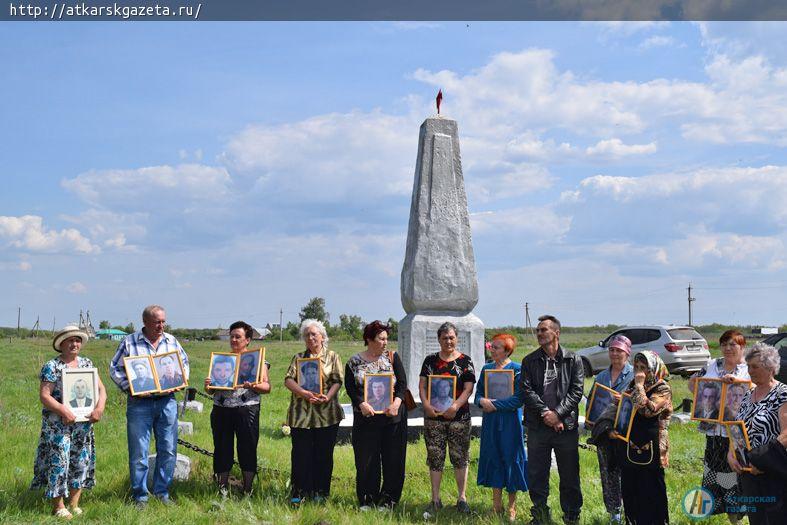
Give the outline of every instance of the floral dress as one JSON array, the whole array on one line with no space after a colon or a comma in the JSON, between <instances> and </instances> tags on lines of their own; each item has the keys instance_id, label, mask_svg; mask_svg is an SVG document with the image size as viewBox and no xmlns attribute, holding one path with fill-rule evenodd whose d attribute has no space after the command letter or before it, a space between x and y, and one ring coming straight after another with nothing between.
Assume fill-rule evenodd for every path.
<instances>
[{"instance_id":1,"label":"floral dress","mask_svg":"<svg viewBox=\"0 0 787 525\"><path fill-rule=\"evenodd\" d=\"M46 498L55 498L69 495L69 489L77 489L92 488L95 484L95 443L92 424L88 422L65 425L57 414L44 407L42 411L42 427L34 465L34 477L31 485L31 489L46 488ZM67 366L57 357L44 364L40 374L40 381L53 383L52 397L62 403L62 370ZM93 364L90 359L77 356L77 368L92 368Z\"/></svg>"}]
</instances>

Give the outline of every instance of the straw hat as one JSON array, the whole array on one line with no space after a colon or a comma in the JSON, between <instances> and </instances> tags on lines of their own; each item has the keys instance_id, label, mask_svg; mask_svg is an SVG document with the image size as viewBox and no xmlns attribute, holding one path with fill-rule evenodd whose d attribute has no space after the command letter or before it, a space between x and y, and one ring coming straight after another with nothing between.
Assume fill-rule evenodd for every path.
<instances>
[{"instance_id":1,"label":"straw hat","mask_svg":"<svg viewBox=\"0 0 787 525\"><path fill-rule=\"evenodd\" d=\"M54 337L52 345L54 350L61 353L60 345L63 341L71 337L78 336L81 340L83 345L87 342L88 338L87 334L76 325L67 325L60 330Z\"/></svg>"}]
</instances>

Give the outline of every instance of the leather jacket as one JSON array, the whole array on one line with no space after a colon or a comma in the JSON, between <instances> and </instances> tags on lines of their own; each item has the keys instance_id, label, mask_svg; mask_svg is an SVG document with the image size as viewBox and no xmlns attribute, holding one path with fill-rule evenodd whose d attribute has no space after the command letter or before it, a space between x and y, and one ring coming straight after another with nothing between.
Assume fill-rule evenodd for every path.
<instances>
[{"instance_id":1,"label":"leather jacket","mask_svg":"<svg viewBox=\"0 0 787 525\"><path fill-rule=\"evenodd\" d=\"M572 352L566 352L560 345L555 357L559 381L557 387L557 398L559 402L554 410L564 425L564 430L572 430L577 427L578 419L578 406L583 395L584 387L584 374L581 359ZM543 421L542 414L549 410L542 398L544 391L544 378L547 361L547 355L541 347L523 358L520 376L520 391L525 410L524 417L524 423L528 428L539 429L544 429L548 428Z\"/></svg>"}]
</instances>

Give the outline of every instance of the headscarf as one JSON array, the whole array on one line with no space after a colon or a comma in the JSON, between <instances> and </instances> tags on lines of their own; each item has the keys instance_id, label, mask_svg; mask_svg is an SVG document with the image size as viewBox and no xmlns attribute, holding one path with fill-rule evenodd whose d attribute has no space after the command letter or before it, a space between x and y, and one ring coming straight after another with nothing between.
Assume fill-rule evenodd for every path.
<instances>
[{"instance_id":1,"label":"headscarf","mask_svg":"<svg viewBox=\"0 0 787 525\"><path fill-rule=\"evenodd\" d=\"M647 362L648 372L645 381L644 387L646 391L654 385L660 381L669 381L669 373L667 368L663 361L654 351L646 350L637 353L634 357L634 363L639 358L643 359Z\"/></svg>"},{"instance_id":2,"label":"headscarf","mask_svg":"<svg viewBox=\"0 0 787 525\"><path fill-rule=\"evenodd\" d=\"M629 338L623 335L619 334L612 338L608 345L608 348L616 348L621 350L626 353L627 357L631 355L631 342Z\"/></svg>"}]
</instances>

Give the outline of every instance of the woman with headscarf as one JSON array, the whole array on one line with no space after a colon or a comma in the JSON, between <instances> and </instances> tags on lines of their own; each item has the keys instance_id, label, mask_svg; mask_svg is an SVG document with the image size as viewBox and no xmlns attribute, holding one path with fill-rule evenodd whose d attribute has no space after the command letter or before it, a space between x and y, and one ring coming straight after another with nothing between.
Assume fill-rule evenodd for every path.
<instances>
[{"instance_id":1,"label":"woman with headscarf","mask_svg":"<svg viewBox=\"0 0 787 525\"><path fill-rule=\"evenodd\" d=\"M671 389L667 382L669 376L666 366L654 351L644 351L636 354L633 361L634 377L626 391L630 395L635 412L628 442L619 441L616 445L616 458L621 468L621 484L626 523L630 525L664 525L669 523L668 504L664 470L668 465L669 440L667 431L672 409L672 398Z\"/></svg>"},{"instance_id":2,"label":"woman with headscarf","mask_svg":"<svg viewBox=\"0 0 787 525\"><path fill-rule=\"evenodd\" d=\"M40 399L43 406L42 415L42 427L34 467L34 478L30 488L46 488L45 496L52 499L53 508L52 515L67 520L84 513L79 505L82 490L92 488L95 484L95 443L92 425L102 418L107 396L103 383L98 378L98 399L86 422L76 422L76 417L65 400L62 390L63 369L94 368L91 359L77 355L88 339L87 334L78 327L70 325L58 332L53 339L53 347L60 355L44 364L40 374ZM65 507L64 497L69 497L70 511Z\"/></svg>"},{"instance_id":3,"label":"woman with headscarf","mask_svg":"<svg viewBox=\"0 0 787 525\"><path fill-rule=\"evenodd\" d=\"M614 444L609 441L597 442L596 448L603 498L606 509L610 517L610 523L620 523L622 519L621 473L619 465L613 460ZM625 335L617 335L608 343L608 353L610 361L610 366L595 377L594 384L599 384L621 393L630 385L634 375L633 366L628 362L631 352L631 342ZM593 423L586 423L586 426L591 427ZM619 400L621 396L617 395L614 399Z\"/></svg>"},{"instance_id":4,"label":"woman with headscarf","mask_svg":"<svg viewBox=\"0 0 787 525\"><path fill-rule=\"evenodd\" d=\"M345 387L353 406L352 443L356 468L356 492L360 508L367 511L373 504L380 508L392 508L399 502L404 484L407 444L407 410L403 403L407 387L407 379L404 367L398 353L388 349L388 334L391 327L376 320L366 325L363 334L366 350L356 354L349 359L345 368ZM374 399L364 400L364 384L368 374L393 374L393 397L392 402L387 395L376 409ZM377 395L374 391L379 388L385 393L384 382L389 379L375 378L370 394Z\"/></svg>"},{"instance_id":5,"label":"woman with headscarf","mask_svg":"<svg viewBox=\"0 0 787 525\"><path fill-rule=\"evenodd\" d=\"M706 442L703 463L702 487L712 494L714 503L711 514L725 513L727 509L740 507L740 493L737 474L730 467L727 461L727 455L729 444L725 425L702 421L698 425L698 430L706 436ZM747 365L743 357L746 344L745 338L738 330L726 330L719 339L723 357L710 359L704 368L689 379L688 387L691 392L695 391L698 378L719 378L730 385L735 381L746 381L750 379ZM737 523L741 516L736 513L727 513L731 523Z\"/></svg>"},{"instance_id":6,"label":"woman with headscarf","mask_svg":"<svg viewBox=\"0 0 787 525\"><path fill-rule=\"evenodd\" d=\"M338 400L338 393L343 381L343 369L339 355L327 348L328 336L324 324L318 320L306 319L301 324L300 333L306 347L306 351L294 354L284 380L285 387L292 392L287 415L287 424L291 430L292 449L291 454L291 505L298 506L307 497L319 503L329 497L333 467L333 455L340 421L345 417ZM297 365L300 358L318 358L323 379L323 392L309 390L299 385Z\"/></svg>"},{"instance_id":7,"label":"woman with headscarf","mask_svg":"<svg viewBox=\"0 0 787 525\"><path fill-rule=\"evenodd\" d=\"M485 364L481 371L476 389L475 403L484 410L481 432L480 452L478 466L477 485L492 487L494 513L502 513L502 492L504 488L508 494L508 520L513 523L516 518L516 499L517 491L528 491L526 476L527 460L523 439L522 416L522 405L518 395L513 394L497 399L488 397L485 380L486 374L491 370L510 370L514 372L512 385L519 385L520 379L521 364L510 359L516 347L516 339L510 334L504 333L493 336L490 352L492 362Z\"/></svg>"}]
</instances>

